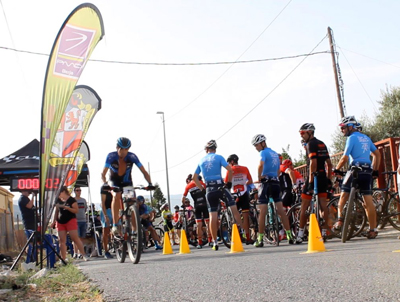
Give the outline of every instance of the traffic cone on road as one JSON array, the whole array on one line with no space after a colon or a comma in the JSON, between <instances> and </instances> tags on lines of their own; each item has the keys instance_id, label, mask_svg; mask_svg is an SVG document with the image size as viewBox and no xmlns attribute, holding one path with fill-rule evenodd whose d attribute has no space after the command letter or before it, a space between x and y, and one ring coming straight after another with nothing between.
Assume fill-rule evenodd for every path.
<instances>
[{"instance_id":1,"label":"traffic cone on road","mask_svg":"<svg viewBox=\"0 0 400 302\"><path fill-rule=\"evenodd\" d=\"M163 253L164 255L169 254L173 254L173 252L170 240L169 233L170 232L165 232L164 236L163 249Z\"/></svg>"},{"instance_id":2,"label":"traffic cone on road","mask_svg":"<svg viewBox=\"0 0 400 302\"><path fill-rule=\"evenodd\" d=\"M232 236L231 241L231 249L229 253L235 253L244 252L244 251L240 236L237 226L237 224L233 224Z\"/></svg>"},{"instance_id":3,"label":"traffic cone on road","mask_svg":"<svg viewBox=\"0 0 400 302\"><path fill-rule=\"evenodd\" d=\"M308 238L308 251L304 253L310 253L325 252L326 250L324 244L315 214L311 214L310 217L310 223L309 230L310 230Z\"/></svg>"},{"instance_id":4,"label":"traffic cone on road","mask_svg":"<svg viewBox=\"0 0 400 302\"><path fill-rule=\"evenodd\" d=\"M184 254L191 253L190 250L187 239L186 235L185 230L183 230L181 231L180 246L180 250L179 254Z\"/></svg>"}]
</instances>

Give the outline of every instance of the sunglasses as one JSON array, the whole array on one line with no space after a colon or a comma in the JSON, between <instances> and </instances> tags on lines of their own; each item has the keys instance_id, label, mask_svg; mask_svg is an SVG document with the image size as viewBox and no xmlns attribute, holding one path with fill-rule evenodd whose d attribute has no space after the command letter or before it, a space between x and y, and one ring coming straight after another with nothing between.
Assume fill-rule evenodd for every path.
<instances>
[{"instance_id":1,"label":"sunglasses","mask_svg":"<svg viewBox=\"0 0 400 302\"><path fill-rule=\"evenodd\" d=\"M300 131L300 135L303 135L307 133L306 131Z\"/></svg>"},{"instance_id":2,"label":"sunglasses","mask_svg":"<svg viewBox=\"0 0 400 302\"><path fill-rule=\"evenodd\" d=\"M340 129L343 130L347 128L347 126L341 126Z\"/></svg>"},{"instance_id":3,"label":"sunglasses","mask_svg":"<svg viewBox=\"0 0 400 302\"><path fill-rule=\"evenodd\" d=\"M74 190L77 191L81 191L81 189L76 189L78 190Z\"/></svg>"}]
</instances>

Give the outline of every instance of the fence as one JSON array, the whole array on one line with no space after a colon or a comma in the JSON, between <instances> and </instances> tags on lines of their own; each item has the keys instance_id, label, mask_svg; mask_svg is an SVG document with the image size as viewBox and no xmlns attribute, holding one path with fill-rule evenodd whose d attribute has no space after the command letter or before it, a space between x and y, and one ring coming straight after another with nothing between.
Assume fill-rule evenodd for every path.
<instances>
[{"instance_id":1,"label":"fence","mask_svg":"<svg viewBox=\"0 0 400 302\"><path fill-rule=\"evenodd\" d=\"M377 188L385 188L387 185L388 178L381 174L383 172L396 171L398 167L399 151L400 137L392 137L376 142L375 145L379 151L381 156L381 160L379 168L379 176L377 180ZM334 168L344 152L340 152L331 156L331 160ZM305 180L307 176L307 165L303 165L295 168L303 175ZM391 188L398 192L398 185L395 177Z\"/></svg>"}]
</instances>

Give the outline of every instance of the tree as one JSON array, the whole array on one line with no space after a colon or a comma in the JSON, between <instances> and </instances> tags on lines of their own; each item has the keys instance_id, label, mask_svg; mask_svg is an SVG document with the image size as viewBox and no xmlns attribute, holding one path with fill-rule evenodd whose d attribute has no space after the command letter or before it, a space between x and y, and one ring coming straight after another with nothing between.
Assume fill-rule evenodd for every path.
<instances>
[{"instance_id":1,"label":"tree","mask_svg":"<svg viewBox=\"0 0 400 302\"><path fill-rule=\"evenodd\" d=\"M161 212L160 208L162 204L163 204L166 202L166 198L164 196L158 184L156 182L155 186L156 188L154 191L153 198L151 202L152 207L156 209L158 212L159 215Z\"/></svg>"},{"instance_id":2,"label":"tree","mask_svg":"<svg viewBox=\"0 0 400 302\"><path fill-rule=\"evenodd\" d=\"M301 150L299 155L299 159L294 159L293 164L294 167L302 166L302 165L306 164L306 153Z\"/></svg>"},{"instance_id":3,"label":"tree","mask_svg":"<svg viewBox=\"0 0 400 302\"><path fill-rule=\"evenodd\" d=\"M290 144L289 144L286 149L284 148L282 148L282 154L281 152L282 157L282 161L286 159L290 159L291 161L291 158L289 154Z\"/></svg>"}]
</instances>

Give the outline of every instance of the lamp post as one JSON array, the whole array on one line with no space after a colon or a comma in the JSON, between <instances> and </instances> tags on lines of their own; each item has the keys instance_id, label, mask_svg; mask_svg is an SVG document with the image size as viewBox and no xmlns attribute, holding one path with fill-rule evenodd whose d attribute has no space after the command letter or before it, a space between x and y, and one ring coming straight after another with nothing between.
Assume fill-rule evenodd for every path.
<instances>
[{"instance_id":1,"label":"lamp post","mask_svg":"<svg viewBox=\"0 0 400 302\"><path fill-rule=\"evenodd\" d=\"M166 173L167 187L167 191L168 203L170 210L171 208L170 200L169 183L168 171L167 156L166 137L165 126L164 112L162 112L158 111L157 114L161 114L162 116L163 127L164 137L164 143L165 157Z\"/></svg>"}]
</instances>

